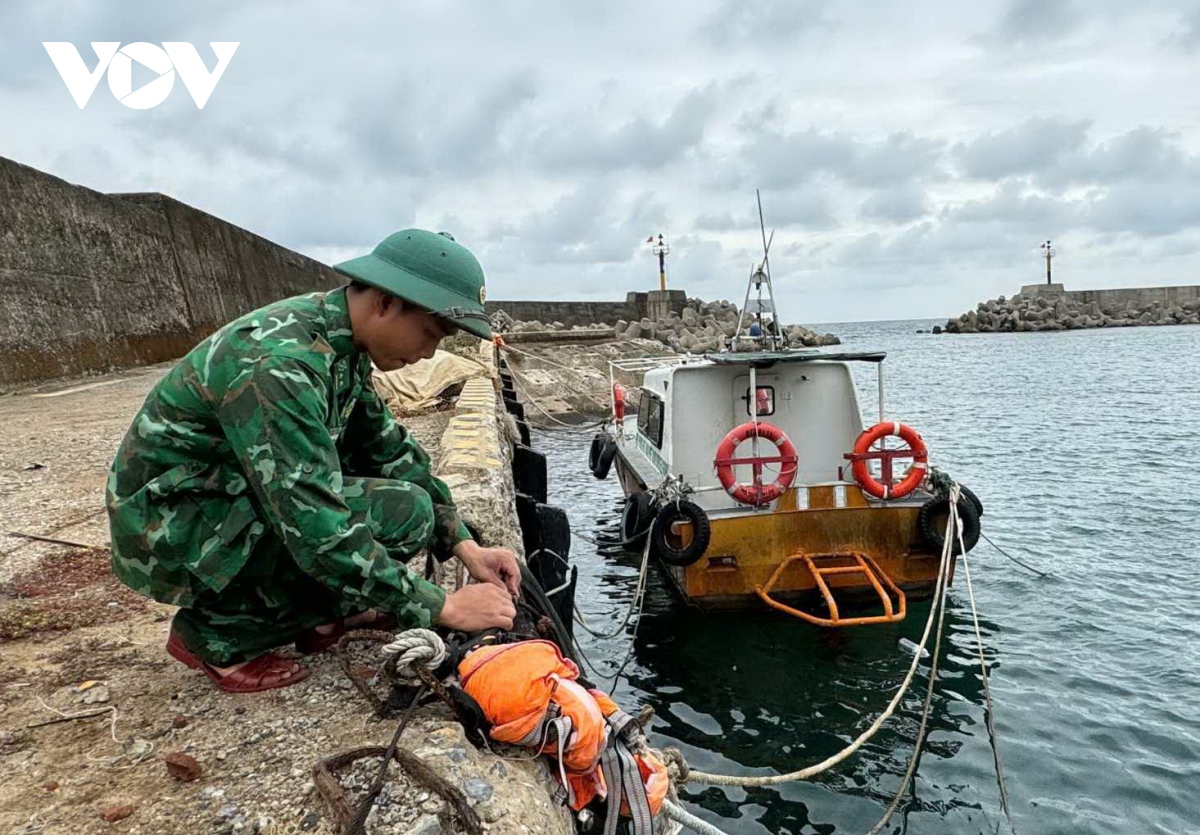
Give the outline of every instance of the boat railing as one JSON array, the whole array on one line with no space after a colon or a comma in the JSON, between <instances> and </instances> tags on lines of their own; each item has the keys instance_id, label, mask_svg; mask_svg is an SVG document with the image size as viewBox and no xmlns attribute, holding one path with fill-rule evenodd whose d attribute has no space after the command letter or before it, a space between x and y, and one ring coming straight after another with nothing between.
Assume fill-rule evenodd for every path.
<instances>
[{"instance_id":1,"label":"boat railing","mask_svg":"<svg viewBox=\"0 0 1200 835\"><path fill-rule=\"evenodd\" d=\"M610 368L626 372L635 373L661 368L676 366L704 359L700 356L686 355L674 355L670 356L646 357L614 359L609 361Z\"/></svg>"},{"instance_id":2,"label":"boat railing","mask_svg":"<svg viewBox=\"0 0 1200 835\"><path fill-rule=\"evenodd\" d=\"M641 386L641 379L647 371L663 368L679 366L703 360L702 356L687 354L665 356L655 356L615 359L609 360L609 380L610 406L615 415L617 410L615 402L617 382L630 383L629 376L633 376L635 380L632 385ZM619 375L626 375L626 379L621 379ZM630 395L627 390L626 399ZM618 432L623 431L618 426ZM627 405L633 405L627 401Z\"/></svg>"}]
</instances>

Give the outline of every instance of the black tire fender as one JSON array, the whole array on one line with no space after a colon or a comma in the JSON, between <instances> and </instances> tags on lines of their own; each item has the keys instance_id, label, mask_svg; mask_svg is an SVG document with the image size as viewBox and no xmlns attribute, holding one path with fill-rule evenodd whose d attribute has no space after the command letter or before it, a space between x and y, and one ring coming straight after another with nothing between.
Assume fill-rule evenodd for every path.
<instances>
[{"instance_id":1,"label":"black tire fender","mask_svg":"<svg viewBox=\"0 0 1200 835\"><path fill-rule=\"evenodd\" d=\"M589 456L589 469L596 478L602 480L608 476L616 451L616 442L606 434L601 433L594 436Z\"/></svg>"},{"instance_id":2,"label":"black tire fender","mask_svg":"<svg viewBox=\"0 0 1200 835\"><path fill-rule=\"evenodd\" d=\"M653 496L648 492L643 491L631 494L626 500L622 512L620 534L624 545L641 548L645 543L645 539L654 523L657 512Z\"/></svg>"},{"instance_id":3,"label":"black tire fender","mask_svg":"<svg viewBox=\"0 0 1200 835\"><path fill-rule=\"evenodd\" d=\"M540 503L545 504L548 499L548 473L546 456L524 445L516 444L513 450L512 471L516 491L530 496Z\"/></svg>"},{"instance_id":4,"label":"black tire fender","mask_svg":"<svg viewBox=\"0 0 1200 835\"><path fill-rule=\"evenodd\" d=\"M684 499L666 503L657 514L650 534L652 552L666 564L677 567L687 567L697 562L705 553L711 539L711 525L706 513L694 502ZM691 523L693 530L693 539L687 546L680 548L675 547L671 540L671 526L678 521L686 521Z\"/></svg>"},{"instance_id":5,"label":"black tire fender","mask_svg":"<svg viewBox=\"0 0 1200 835\"><path fill-rule=\"evenodd\" d=\"M982 502L976 494L970 488L960 484L960 495L968 499L974 506L978 516L982 517L984 510Z\"/></svg>"},{"instance_id":6,"label":"black tire fender","mask_svg":"<svg viewBox=\"0 0 1200 835\"><path fill-rule=\"evenodd\" d=\"M604 433L598 433L593 436L589 450L588 466L590 471L594 473L597 467L601 450L606 436Z\"/></svg>"},{"instance_id":7,"label":"black tire fender","mask_svg":"<svg viewBox=\"0 0 1200 835\"><path fill-rule=\"evenodd\" d=\"M949 511L949 498L945 496L937 496L921 506L918 516L918 524L923 540L939 554L944 546L944 523ZM979 515L974 504L965 496L960 495L957 506L962 528L962 538L967 552L971 551L979 541L981 530ZM963 552L956 541L953 546L952 554L958 555Z\"/></svg>"}]
</instances>

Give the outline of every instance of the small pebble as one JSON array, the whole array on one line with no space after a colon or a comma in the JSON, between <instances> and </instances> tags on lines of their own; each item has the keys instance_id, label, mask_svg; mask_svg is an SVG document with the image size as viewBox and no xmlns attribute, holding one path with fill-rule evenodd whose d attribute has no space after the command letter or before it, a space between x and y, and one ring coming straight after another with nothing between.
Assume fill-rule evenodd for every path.
<instances>
[{"instance_id":1,"label":"small pebble","mask_svg":"<svg viewBox=\"0 0 1200 835\"><path fill-rule=\"evenodd\" d=\"M202 769L199 763L190 755L180 752L174 752L165 756L164 761L168 772L172 777L181 782L192 782L201 776Z\"/></svg>"},{"instance_id":2,"label":"small pebble","mask_svg":"<svg viewBox=\"0 0 1200 835\"><path fill-rule=\"evenodd\" d=\"M123 820L131 816L135 810L134 804L110 804L102 805L99 810L101 818L107 822L111 823Z\"/></svg>"},{"instance_id":3,"label":"small pebble","mask_svg":"<svg viewBox=\"0 0 1200 835\"><path fill-rule=\"evenodd\" d=\"M419 818L411 827L408 831L408 835L440 835L443 831L442 823L439 818L435 815L426 814Z\"/></svg>"},{"instance_id":4,"label":"small pebble","mask_svg":"<svg viewBox=\"0 0 1200 835\"><path fill-rule=\"evenodd\" d=\"M494 790L493 786L486 781L478 778L469 778L465 782L462 788L469 799L476 803L483 803L489 800L493 796Z\"/></svg>"}]
</instances>

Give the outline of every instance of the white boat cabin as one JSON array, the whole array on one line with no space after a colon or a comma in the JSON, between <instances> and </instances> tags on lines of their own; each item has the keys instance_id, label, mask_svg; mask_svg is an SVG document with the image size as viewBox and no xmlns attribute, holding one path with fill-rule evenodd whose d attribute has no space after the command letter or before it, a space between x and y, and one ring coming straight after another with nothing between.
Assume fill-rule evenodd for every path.
<instances>
[{"instance_id":1,"label":"white boat cabin","mask_svg":"<svg viewBox=\"0 0 1200 835\"><path fill-rule=\"evenodd\" d=\"M753 419L752 406L758 406L758 419L782 429L795 447L799 461L793 487L853 485L845 454L850 452L864 428L854 384L846 361L883 362L883 353L825 353L818 351L785 351L748 354L727 353L698 358L671 358L646 369L642 389L628 393L627 400L637 403L637 413L626 416L618 433L618 448L646 487L657 487L667 475L678 477L697 492L690 498L710 514L754 511L734 501L721 486L713 466L718 446L729 431ZM751 466L738 465L734 472L739 483L752 481ZM759 439L759 458L778 455L769 440ZM776 477L780 464L764 466L763 479L768 483ZM744 441L738 449L738 457L751 457L754 441ZM805 489L797 490L798 507L806 507ZM617 361L613 367L623 370L640 371Z\"/></svg>"}]
</instances>

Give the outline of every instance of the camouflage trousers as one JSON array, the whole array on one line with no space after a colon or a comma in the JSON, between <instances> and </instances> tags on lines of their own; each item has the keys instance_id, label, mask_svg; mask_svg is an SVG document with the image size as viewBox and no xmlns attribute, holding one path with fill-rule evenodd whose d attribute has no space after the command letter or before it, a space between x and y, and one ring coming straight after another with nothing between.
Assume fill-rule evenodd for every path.
<instances>
[{"instance_id":1,"label":"camouflage trousers","mask_svg":"<svg viewBox=\"0 0 1200 835\"><path fill-rule=\"evenodd\" d=\"M193 653L206 663L224 666L252 659L273 648L288 644L310 629L356 613L353 606L329 587L304 572L279 540L265 534L250 559L224 590L203 592L192 605L177 612L171 626ZM435 519L423 491L404 481L346 476L342 494L355 523L365 523L375 538L400 560L407 561L424 549L433 535Z\"/></svg>"}]
</instances>

